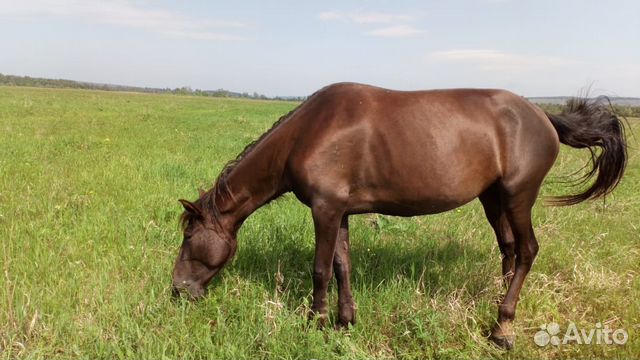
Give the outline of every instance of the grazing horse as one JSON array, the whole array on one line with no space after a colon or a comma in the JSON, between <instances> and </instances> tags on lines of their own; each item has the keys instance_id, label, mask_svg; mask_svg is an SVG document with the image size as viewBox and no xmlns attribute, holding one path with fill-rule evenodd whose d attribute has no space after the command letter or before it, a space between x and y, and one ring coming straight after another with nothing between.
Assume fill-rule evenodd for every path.
<instances>
[{"instance_id":1,"label":"grazing horse","mask_svg":"<svg viewBox=\"0 0 640 360\"><path fill-rule=\"evenodd\" d=\"M520 290L539 249L532 226L531 212L543 180L557 157L560 143L590 150L592 168L583 181L596 176L593 184L581 193L555 198L556 204L569 205L604 196L614 189L623 175L627 157L623 123L602 100L572 99L561 115L548 114L522 97L504 90L464 89L421 91L396 91L354 83L339 83L323 88L274 124L272 128L244 149L237 158L225 166L212 189L201 193L197 201L180 200L185 211L182 217L184 237L173 271L174 295L184 291L192 298L202 297L209 282L235 254L237 243L236 234L246 218L258 208L287 192L293 192L299 200L311 208L315 230L315 255L313 269L313 298L311 313L323 324L328 314L326 299L328 284L334 271L338 286L339 302L339 325L355 324L355 306L350 285L351 265L349 253L349 215L367 213L407 216L433 214L451 210L479 197L489 222L495 232L502 256L502 270L508 290L499 308L497 320L490 337L497 345L510 348L514 341L513 321Z\"/></svg>"}]
</instances>

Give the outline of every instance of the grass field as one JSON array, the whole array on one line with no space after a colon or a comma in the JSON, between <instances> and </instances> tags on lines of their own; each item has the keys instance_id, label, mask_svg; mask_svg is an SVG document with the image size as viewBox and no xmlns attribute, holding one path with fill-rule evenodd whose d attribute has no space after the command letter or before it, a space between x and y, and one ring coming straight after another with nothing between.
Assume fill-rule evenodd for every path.
<instances>
[{"instance_id":1,"label":"grass field","mask_svg":"<svg viewBox=\"0 0 640 360\"><path fill-rule=\"evenodd\" d=\"M0 87L0 268L0 358L346 358L636 358L640 356L640 155L638 139L630 136L630 160L625 179L607 200L556 209L537 203L533 220L541 250L522 292L515 325L518 338L514 351L496 350L485 338L497 315L496 303L500 295L500 256L494 236L477 201L442 215L410 218L355 216L351 222L354 296L358 305L358 324L348 331L320 330L308 324L305 315L310 304L313 234L310 211L289 194L254 213L239 232L239 251L234 260L212 284L209 295L202 302L170 301L171 271L180 241L178 198L195 199L198 186L209 188L222 166L295 104L164 95ZM554 321L564 329L570 321L588 332L598 322L628 331L626 345L568 345L539 347L532 340L541 325ZM553 177L578 170L589 154L564 147L541 195L562 194L572 191L553 181ZM336 289L330 288L331 317L336 316ZM628 119L636 134L640 134L640 120Z\"/></svg>"}]
</instances>

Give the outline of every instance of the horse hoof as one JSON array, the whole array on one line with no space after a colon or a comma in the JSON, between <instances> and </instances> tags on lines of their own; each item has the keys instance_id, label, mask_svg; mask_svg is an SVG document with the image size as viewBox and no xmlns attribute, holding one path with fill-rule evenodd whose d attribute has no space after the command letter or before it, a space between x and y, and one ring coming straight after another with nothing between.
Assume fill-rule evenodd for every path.
<instances>
[{"instance_id":1,"label":"horse hoof","mask_svg":"<svg viewBox=\"0 0 640 360\"><path fill-rule=\"evenodd\" d=\"M493 333L490 337L490 340L497 346L503 349L507 350L511 350L513 347L515 343L515 335L493 335Z\"/></svg>"},{"instance_id":2,"label":"horse hoof","mask_svg":"<svg viewBox=\"0 0 640 360\"><path fill-rule=\"evenodd\" d=\"M314 311L310 311L308 315L308 321L315 323L318 328L321 329L325 328L328 321L328 314L326 313L319 313Z\"/></svg>"},{"instance_id":3,"label":"horse hoof","mask_svg":"<svg viewBox=\"0 0 640 360\"><path fill-rule=\"evenodd\" d=\"M349 328L355 325L355 321L354 320L346 321L339 320L334 326L334 329L339 331L344 330L349 330Z\"/></svg>"},{"instance_id":4,"label":"horse hoof","mask_svg":"<svg viewBox=\"0 0 640 360\"><path fill-rule=\"evenodd\" d=\"M348 307L340 307L340 314L337 322L335 325L335 329L348 329L350 325L355 325L356 321L356 312L355 307L352 305Z\"/></svg>"}]
</instances>

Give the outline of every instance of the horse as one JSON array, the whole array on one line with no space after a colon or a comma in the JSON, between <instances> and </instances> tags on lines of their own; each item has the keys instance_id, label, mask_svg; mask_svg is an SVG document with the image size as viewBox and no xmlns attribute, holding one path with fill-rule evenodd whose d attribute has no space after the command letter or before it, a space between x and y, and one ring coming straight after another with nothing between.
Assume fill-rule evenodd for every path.
<instances>
[{"instance_id":1,"label":"horse","mask_svg":"<svg viewBox=\"0 0 640 360\"><path fill-rule=\"evenodd\" d=\"M551 200L555 205L569 205L605 196L617 186L623 176L627 160L625 125L603 99L571 98L562 114L553 115L512 92L496 89L459 89L416 91L397 91L356 83L337 83L319 90L277 122L224 167L211 189L202 192L196 201L179 200L185 210L181 218L184 236L173 270L173 295L185 293L193 300L204 296L208 283L236 253L237 232L247 217L260 207L289 191L311 209L315 231L315 251L313 267L313 298L310 313L322 326L328 315L326 298L329 281L335 271L339 299L337 327L356 323L356 310L350 283L351 271L349 229L349 215L372 213L407 217L445 212L479 198L489 223L493 229L502 255L502 272L507 291L498 309L498 316L488 338L499 346L511 349L515 340L513 325L519 293L539 249L532 225L531 213L543 180L556 160L560 143L591 151L591 168L581 180L595 179L588 188L577 194L556 197Z\"/></svg>"}]
</instances>

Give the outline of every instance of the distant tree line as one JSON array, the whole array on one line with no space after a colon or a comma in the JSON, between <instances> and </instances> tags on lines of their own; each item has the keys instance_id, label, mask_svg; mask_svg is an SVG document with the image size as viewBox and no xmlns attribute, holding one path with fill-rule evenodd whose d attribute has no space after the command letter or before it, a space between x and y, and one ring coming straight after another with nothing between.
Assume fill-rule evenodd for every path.
<instances>
[{"instance_id":1,"label":"distant tree line","mask_svg":"<svg viewBox=\"0 0 640 360\"><path fill-rule=\"evenodd\" d=\"M305 101L306 96L290 97L269 97L255 92L251 93L245 92L242 93L229 91L224 89L210 90L193 89L187 86L172 89L166 88L139 87L97 83L85 82L61 79L52 79L23 76L5 75L0 73L0 85L13 86L24 86L54 88L90 89L94 90L115 91L124 91L150 93L158 93L212 97L233 98L239 98L267 100ZM615 104L613 106L617 114L626 117L640 117L640 107L631 105ZM565 106L554 98L549 98L555 103L536 103L546 111L553 113L560 113Z\"/></svg>"},{"instance_id":2,"label":"distant tree line","mask_svg":"<svg viewBox=\"0 0 640 360\"><path fill-rule=\"evenodd\" d=\"M268 97L262 94L245 92L241 93L229 91L224 89L212 90L207 90L193 89L187 86L172 89L166 88L141 87L85 82L62 79L50 79L25 76L5 75L0 73L0 85L11 86L24 86L54 88L89 89L94 90L140 92L147 93L160 93L182 95L204 96L209 97L241 98L267 100L276 100L303 101L307 97Z\"/></svg>"},{"instance_id":3,"label":"distant tree line","mask_svg":"<svg viewBox=\"0 0 640 360\"><path fill-rule=\"evenodd\" d=\"M617 115L625 117L640 117L640 107L636 106L616 104L611 105L615 111ZM565 104L557 104L537 103L542 109L550 113L555 114L561 113L565 107Z\"/></svg>"}]
</instances>

